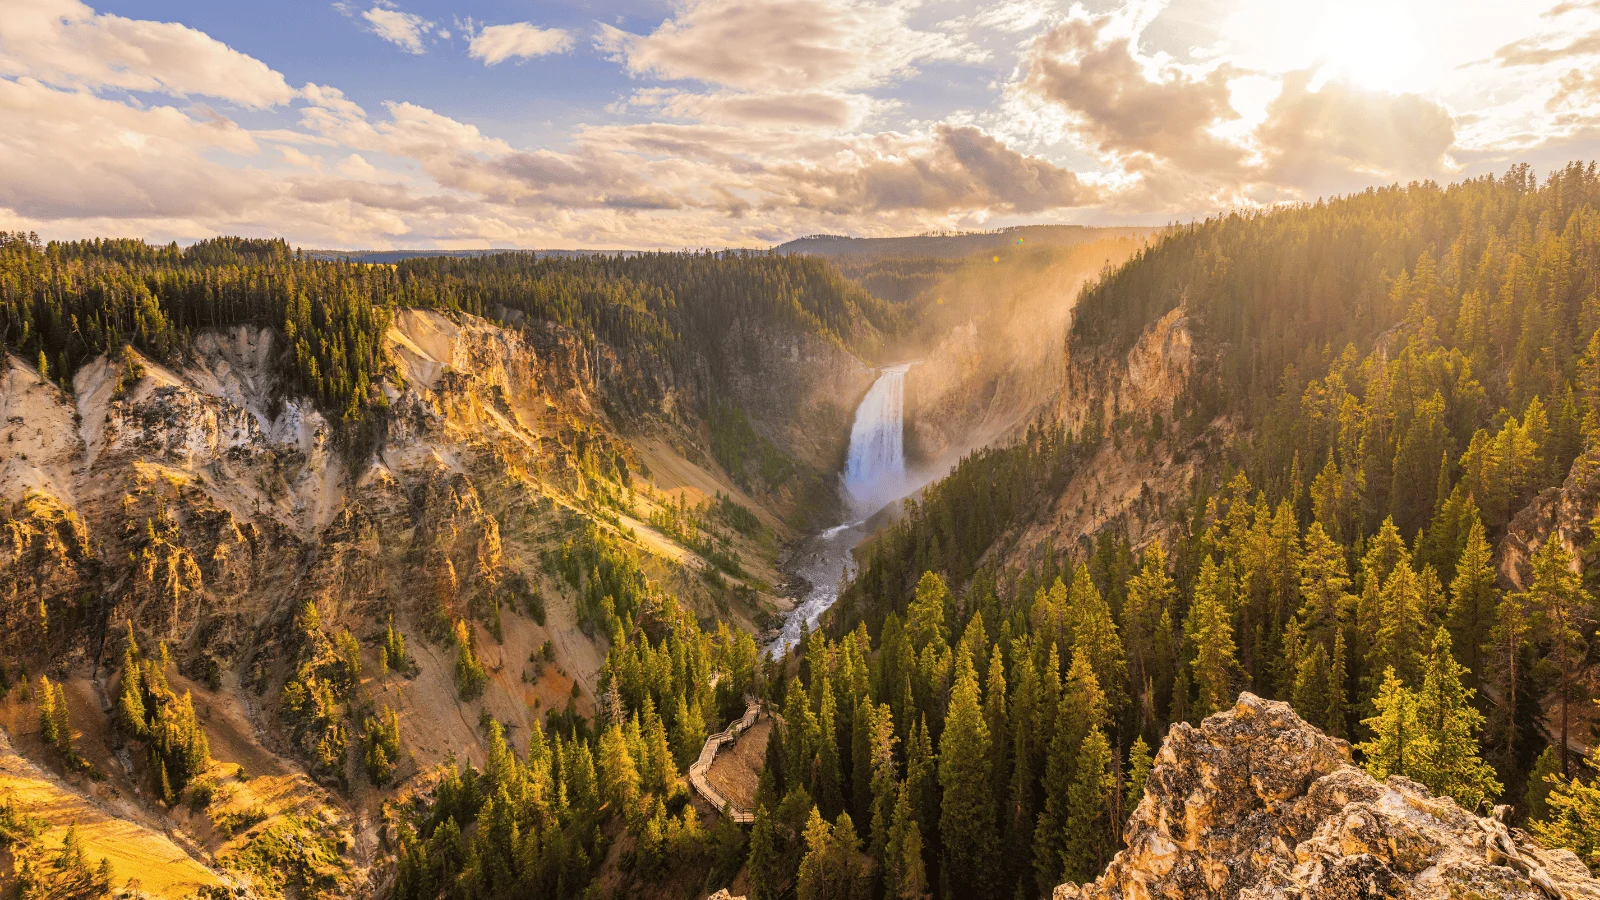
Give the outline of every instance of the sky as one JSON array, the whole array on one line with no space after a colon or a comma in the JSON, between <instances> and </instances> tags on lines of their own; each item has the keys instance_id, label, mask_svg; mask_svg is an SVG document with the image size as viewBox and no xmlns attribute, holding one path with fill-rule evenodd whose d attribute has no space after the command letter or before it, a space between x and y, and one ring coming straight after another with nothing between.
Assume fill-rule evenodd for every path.
<instances>
[{"instance_id":1,"label":"sky","mask_svg":"<svg viewBox=\"0 0 1600 900\"><path fill-rule=\"evenodd\" d=\"M1041 223L1158 224L1419 180L1455 181L1530 163L1538 172L1600 153L1600 0L642 0L96 0L0 0L0 229L34 231L47 239L111 236L187 242L213 235L284 236L297 246L346 249L517 247L619 249L767 246L807 234L889 235Z\"/></svg>"}]
</instances>

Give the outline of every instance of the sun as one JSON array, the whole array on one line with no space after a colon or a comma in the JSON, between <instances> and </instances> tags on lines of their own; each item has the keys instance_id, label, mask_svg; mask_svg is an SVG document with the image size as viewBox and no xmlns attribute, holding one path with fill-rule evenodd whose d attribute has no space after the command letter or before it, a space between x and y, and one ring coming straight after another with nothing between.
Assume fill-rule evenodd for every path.
<instances>
[{"instance_id":1,"label":"sun","mask_svg":"<svg viewBox=\"0 0 1600 900\"><path fill-rule=\"evenodd\" d=\"M1279 0L1242 0L1223 25L1224 40L1240 63L1270 72L1316 69L1319 81L1338 78L1372 90L1401 92L1421 90L1434 71L1431 43L1420 27L1432 9L1445 14L1437 0L1360 0L1285 3Z\"/></svg>"}]
</instances>

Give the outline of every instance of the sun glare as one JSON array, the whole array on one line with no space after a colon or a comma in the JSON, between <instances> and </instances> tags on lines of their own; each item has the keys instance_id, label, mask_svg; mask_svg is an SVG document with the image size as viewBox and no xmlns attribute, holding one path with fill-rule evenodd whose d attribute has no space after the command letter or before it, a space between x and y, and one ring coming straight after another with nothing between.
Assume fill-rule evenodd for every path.
<instances>
[{"instance_id":1,"label":"sun glare","mask_svg":"<svg viewBox=\"0 0 1600 900\"><path fill-rule=\"evenodd\" d=\"M1284 3L1279 0L1244 0L1224 26L1224 40L1245 64L1276 72L1313 68L1318 71L1318 81L1344 79L1371 89L1394 92L1426 90L1434 76L1432 54L1419 25L1439 3L1396 0L1350 0L1321 3Z\"/></svg>"}]
</instances>

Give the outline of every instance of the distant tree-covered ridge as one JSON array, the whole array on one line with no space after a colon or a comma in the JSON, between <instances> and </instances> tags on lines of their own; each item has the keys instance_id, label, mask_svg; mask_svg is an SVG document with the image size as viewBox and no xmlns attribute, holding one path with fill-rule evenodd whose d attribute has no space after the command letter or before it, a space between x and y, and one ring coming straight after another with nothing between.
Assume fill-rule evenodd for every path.
<instances>
[{"instance_id":1,"label":"distant tree-covered ridge","mask_svg":"<svg viewBox=\"0 0 1600 900\"><path fill-rule=\"evenodd\" d=\"M868 354L897 320L896 310L840 276L824 260L771 254L713 253L547 258L520 252L465 258L428 256L385 266L308 257L278 239L216 238L185 247L115 239L43 244L31 234L0 235L0 343L65 385L82 362L128 343L158 359L171 359L198 329L250 324L280 329L292 350L280 362L287 390L310 396L348 431L369 425L384 401L374 385L388 371L381 338L397 308L461 311L503 320L553 322L661 367L707 390L720 384L732 362L716 350L733 327L806 332Z\"/></svg>"}]
</instances>

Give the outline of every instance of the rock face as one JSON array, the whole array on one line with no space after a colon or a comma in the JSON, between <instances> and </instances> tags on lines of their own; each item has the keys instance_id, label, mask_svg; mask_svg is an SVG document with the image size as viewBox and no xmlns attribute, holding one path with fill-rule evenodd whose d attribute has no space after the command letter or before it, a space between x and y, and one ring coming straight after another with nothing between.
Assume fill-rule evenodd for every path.
<instances>
[{"instance_id":1,"label":"rock face","mask_svg":"<svg viewBox=\"0 0 1600 900\"><path fill-rule=\"evenodd\" d=\"M1600 898L1600 886L1572 852L1539 848L1525 832L1505 826L1497 817L1478 817L1401 776L1380 783L1350 763L1348 743L1328 737L1301 720L1285 703L1265 701L1246 692L1232 710L1209 717L1199 728L1179 723L1170 732L1148 781L1146 795L1128 823L1127 844L1096 883L1058 886L1053 900L1238 898L1242 900L1277 898L1499 898Z\"/></svg>"}]
</instances>

